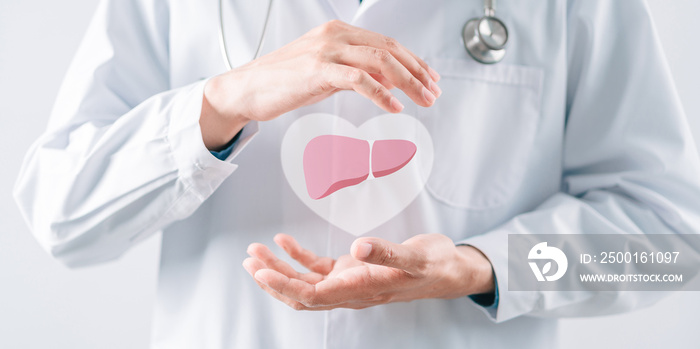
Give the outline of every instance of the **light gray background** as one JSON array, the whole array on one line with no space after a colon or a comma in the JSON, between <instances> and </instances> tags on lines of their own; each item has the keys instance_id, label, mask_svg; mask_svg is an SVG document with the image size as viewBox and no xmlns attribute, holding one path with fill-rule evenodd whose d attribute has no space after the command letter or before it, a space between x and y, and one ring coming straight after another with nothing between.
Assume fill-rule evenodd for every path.
<instances>
[{"instance_id":1,"label":"light gray background","mask_svg":"<svg viewBox=\"0 0 700 349\"><path fill-rule=\"evenodd\" d=\"M59 85L96 6L96 0L31 1L0 0L0 302L0 348L147 348L156 283L160 238L154 237L132 250L118 262L79 270L69 270L50 258L33 239L23 222L11 196L12 187L26 149L44 128ZM697 348L700 344L700 292L680 292L672 295L651 308L623 315L562 321L559 341L562 348ZM698 17L700 13L700 0L649 0L650 6L683 102L696 138L700 139L700 47Z\"/></svg>"}]
</instances>

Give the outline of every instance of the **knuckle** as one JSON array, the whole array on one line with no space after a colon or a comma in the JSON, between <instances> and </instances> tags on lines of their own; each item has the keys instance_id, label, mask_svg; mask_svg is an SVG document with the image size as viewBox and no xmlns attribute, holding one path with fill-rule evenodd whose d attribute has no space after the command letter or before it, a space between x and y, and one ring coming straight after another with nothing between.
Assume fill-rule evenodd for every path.
<instances>
[{"instance_id":1,"label":"knuckle","mask_svg":"<svg viewBox=\"0 0 700 349\"><path fill-rule=\"evenodd\" d=\"M394 262L395 258L395 254L393 250L389 247L386 247L381 250L381 252L379 256L379 263L383 265L390 264Z\"/></svg>"},{"instance_id":2,"label":"knuckle","mask_svg":"<svg viewBox=\"0 0 700 349\"><path fill-rule=\"evenodd\" d=\"M362 83L364 79L364 73L359 69L350 69L346 74L346 79L351 83L354 85L358 85Z\"/></svg>"},{"instance_id":3,"label":"knuckle","mask_svg":"<svg viewBox=\"0 0 700 349\"><path fill-rule=\"evenodd\" d=\"M318 51L310 54L309 59L309 63L303 68L304 72L310 75L316 72L323 72L327 70L326 63L327 62L323 62L319 55ZM325 78L324 74L318 74L316 75L311 75L317 78ZM310 82L313 79L309 79Z\"/></svg>"},{"instance_id":4,"label":"knuckle","mask_svg":"<svg viewBox=\"0 0 700 349\"><path fill-rule=\"evenodd\" d=\"M440 238L439 234L418 234L413 237L415 240L424 243L428 243L432 239L434 235L438 235L438 238Z\"/></svg>"},{"instance_id":5,"label":"knuckle","mask_svg":"<svg viewBox=\"0 0 700 349\"><path fill-rule=\"evenodd\" d=\"M312 52L312 57L315 63L318 64L324 63L328 61L332 61L335 50L332 43L328 42L320 42L315 48Z\"/></svg>"},{"instance_id":6,"label":"knuckle","mask_svg":"<svg viewBox=\"0 0 700 349\"><path fill-rule=\"evenodd\" d=\"M403 79L403 83L401 84L401 88L404 90L414 90L421 91L422 86L423 87L422 83L412 76L410 76L406 79Z\"/></svg>"},{"instance_id":7,"label":"knuckle","mask_svg":"<svg viewBox=\"0 0 700 349\"><path fill-rule=\"evenodd\" d=\"M328 77L330 72L331 74L333 70L333 65L330 63L318 60L316 61L315 61L311 68L315 72L316 72L318 77ZM295 249L296 253L300 253L300 251Z\"/></svg>"},{"instance_id":8,"label":"knuckle","mask_svg":"<svg viewBox=\"0 0 700 349\"><path fill-rule=\"evenodd\" d=\"M320 32L323 34L333 34L337 32L340 27L342 22L340 20L334 19L327 22L326 22L320 26Z\"/></svg>"},{"instance_id":9,"label":"knuckle","mask_svg":"<svg viewBox=\"0 0 700 349\"><path fill-rule=\"evenodd\" d=\"M324 57L326 52L323 45L318 45L318 47L316 47L316 49L311 52L309 52L310 56L315 64L317 64L324 61Z\"/></svg>"},{"instance_id":10,"label":"knuckle","mask_svg":"<svg viewBox=\"0 0 700 349\"><path fill-rule=\"evenodd\" d=\"M430 259L429 252L423 249L419 249L414 255L412 259L413 259L413 270L416 272L412 273L416 276L421 277L429 274L430 270L434 267L435 261Z\"/></svg>"},{"instance_id":11,"label":"knuckle","mask_svg":"<svg viewBox=\"0 0 700 349\"><path fill-rule=\"evenodd\" d=\"M374 49L374 55L377 60L381 62L385 63L390 61L392 57L391 53L387 50L383 49Z\"/></svg>"},{"instance_id":12,"label":"knuckle","mask_svg":"<svg viewBox=\"0 0 700 349\"><path fill-rule=\"evenodd\" d=\"M448 244L451 246L454 246L454 241L449 237L445 235L434 233L432 234L426 234L426 239L435 239L439 242L443 243Z\"/></svg>"},{"instance_id":13,"label":"knuckle","mask_svg":"<svg viewBox=\"0 0 700 349\"><path fill-rule=\"evenodd\" d=\"M397 40L393 38L389 37L386 37L385 40L385 45L389 50L393 50L398 48L399 46L399 44Z\"/></svg>"},{"instance_id":14,"label":"knuckle","mask_svg":"<svg viewBox=\"0 0 700 349\"><path fill-rule=\"evenodd\" d=\"M418 78L422 81L428 81L432 80L432 79L426 70L421 67L418 67L419 71Z\"/></svg>"},{"instance_id":15,"label":"knuckle","mask_svg":"<svg viewBox=\"0 0 700 349\"><path fill-rule=\"evenodd\" d=\"M371 93L376 98L381 98L385 97L385 93L384 88L380 85L374 87Z\"/></svg>"},{"instance_id":16,"label":"knuckle","mask_svg":"<svg viewBox=\"0 0 700 349\"><path fill-rule=\"evenodd\" d=\"M323 94L328 92L335 88L332 77L335 73L333 69L332 70L332 65L324 62L319 62L313 66L314 72L317 72L316 78L310 81L311 87L311 92L314 96ZM294 249L290 255L292 258L297 259L303 257L302 251L298 249Z\"/></svg>"},{"instance_id":17,"label":"knuckle","mask_svg":"<svg viewBox=\"0 0 700 349\"><path fill-rule=\"evenodd\" d=\"M413 77L411 77L408 81L408 86L410 89L414 89L418 91L421 91L421 96L422 94L422 90L424 87L424 86L417 78Z\"/></svg>"},{"instance_id":18,"label":"knuckle","mask_svg":"<svg viewBox=\"0 0 700 349\"><path fill-rule=\"evenodd\" d=\"M415 275L419 277L427 275L428 271L430 268L430 264L423 254L420 254L420 257L416 258L414 262Z\"/></svg>"}]
</instances>

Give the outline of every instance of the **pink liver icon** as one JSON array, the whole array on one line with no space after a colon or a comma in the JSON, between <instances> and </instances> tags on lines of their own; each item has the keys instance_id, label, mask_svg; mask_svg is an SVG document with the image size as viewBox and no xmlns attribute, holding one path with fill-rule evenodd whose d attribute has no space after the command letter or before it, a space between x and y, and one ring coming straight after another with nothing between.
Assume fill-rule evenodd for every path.
<instances>
[{"instance_id":1,"label":"pink liver icon","mask_svg":"<svg viewBox=\"0 0 700 349\"><path fill-rule=\"evenodd\" d=\"M370 169L374 177L381 177L389 175L399 170L409 163L415 154L417 149L414 143L404 140L377 140L372 144L370 157L370 143L366 140L334 135L322 135L311 140L307 145L304 152L303 161L304 172L308 194L315 200L321 199L343 188L356 185L364 181L369 177Z\"/></svg>"}]
</instances>

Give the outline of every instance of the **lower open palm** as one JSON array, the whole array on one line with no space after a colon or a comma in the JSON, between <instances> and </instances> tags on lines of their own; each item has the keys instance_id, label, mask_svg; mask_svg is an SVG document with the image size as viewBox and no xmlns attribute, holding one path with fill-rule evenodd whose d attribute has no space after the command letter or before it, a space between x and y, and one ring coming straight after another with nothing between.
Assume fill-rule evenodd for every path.
<instances>
[{"instance_id":1,"label":"lower open palm","mask_svg":"<svg viewBox=\"0 0 700 349\"><path fill-rule=\"evenodd\" d=\"M484 275L491 275L491 266L483 255L471 246L455 246L449 238L439 234L419 235L399 245L381 239L369 238L358 239L351 248L351 254L341 256L337 260L327 257L320 257L301 247L291 236L280 234L275 237L275 242L293 258L310 271L306 273L297 272L292 266L276 257L266 246L258 243L251 244L248 249L250 256L242 263L261 288L277 299L298 310L324 310L336 308L350 308L359 309L391 302L428 298L454 298L469 294L493 291L493 279Z\"/></svg>"}]
</instances>

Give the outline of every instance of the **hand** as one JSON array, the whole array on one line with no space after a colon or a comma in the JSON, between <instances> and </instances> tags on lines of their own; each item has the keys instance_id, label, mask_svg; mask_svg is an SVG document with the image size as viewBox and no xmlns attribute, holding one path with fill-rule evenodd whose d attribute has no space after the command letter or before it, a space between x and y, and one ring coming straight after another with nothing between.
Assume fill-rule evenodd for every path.
<instances>
[{"instance_id":1,"label":"hand","mask_svg":"<svg viewBox=\"0 0 700 349\"><path fill-rule=\"evenodd\" d=\"M279 49L247 64L210 79L205 87L200 121L204 142L208 149L213 150L224 145L250 120L267 121L300 107L318 102L341 90L354 90L369 99L388 112L400 112L404 107L388 90L396 86L406 93L417 105L429 107L441 93L436 83L440 76L422 60L391 38L335 20L326 23L310 31L298 39Z\"/></svg>"},{"instance_id":2,"label":"hand","mask_svg":"<svg viewBox=\"0 0 700 349\"><path fill-rule=\"evenodd\" d=\"M359 238L351 245L351 254L342 256L336 260L328 257L319 257L310 251L303 249L290 235L278 234L274 239L291 257L311 271L307 273L300 273L274 255L265 245L254 243L247 248L250 256L242 264L263 290L296 310L325 310L337 308L348 308L359 309L392 302L406 302L418 299L431 298L451 299L473 294L494 292L493 272L490 263L480 251L470 246L456 246L448 237L438 234L418 235L398 244L377 238Z\"/></svg>"}]
</instances>

